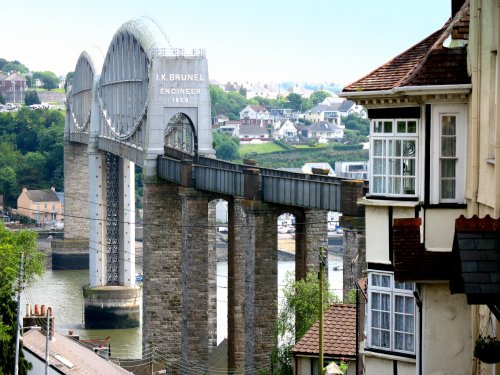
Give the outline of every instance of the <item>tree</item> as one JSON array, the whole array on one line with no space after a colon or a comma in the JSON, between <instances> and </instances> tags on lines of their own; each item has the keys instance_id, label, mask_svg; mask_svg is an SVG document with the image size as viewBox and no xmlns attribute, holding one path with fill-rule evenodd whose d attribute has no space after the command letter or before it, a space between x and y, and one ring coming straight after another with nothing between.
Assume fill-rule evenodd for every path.
<instances>
[{"instance_id":1,"label":"tree","mask_svg":"<svg viewBox=\"0 0 500 375\"><path fill-rule=\"evenodd\" d=\"M287 100L290 107L291 108L295 111L302 112L303 108L303 103L304 101L301 95L295 93L291 93L287 96Z\"/></svg>"},{"instance_id":2,"label":"tree","mask_svg":"<svg viewBox=\"0 0 500 375\"><path fill-rule=\"evenodd\" d=\"M67 92L68 88L69 87L73 84L72 83L74 76L74 72L68 72L65 79L64 88L65 92Z\"/></svg>"},{"instance_id":3,"label":"tree","mask_svg":"<svg viewBox=\"0 0 500 375\"><path fill-rule=\"evenodd\" d=\"M0 93L0 104L5 104L5 100L1 92Z\"/></svg>"},{"instance_id":4,"label":"tree","mask_svg":"<svg viewBox=\"0 0 500 375\"><path fill-rule=\"evenodd\" d=\"M361 135L367 136L369 133L370 123L368 119L364 119L356 113L352 113L345 117L342 117L342 121L345 125L346 129L358 131Z\"/></svg>"},{"instance_id":5,"label":"tree","mask_svg":"<svg viewBox=\"0 0 500 375\"><path fill-rule=\"evenodd\" d=\"M5 204L12 206L15 201L16 201L19 189L18 188L16 173L14 169L10 166L5 166L0 168L0 193L4 195L4 200Z\"/></svg>"},{"instance_id":6,"label":"tree","mask_svg":"<svg viewBox=\"0 0 500 375\"><path fill-rule=\"evenodd\" d=\"M52 72L48 71L44 71L42 72L34 72L33 74L33 78L42 81L42 86L44 89L51 90L57 88L59 83L59 78Z\"/></svg>"},{"instance_id":7,"label":"tree","mask_svg":"<svg viewBox=\"0 0 500 375\"><path fill-rule=\"evenodd\" d=\"M10 73L12 71L18 72L22 74L26 74L30 71L27 67L16 60L10 62L8 62L3 65L1 69L2 71L6 73Z\"/></svg>"},{"instance_id":8,"label":"tree","mask_svg":"<svg viewBox=\"0 0 500 375\"><path fill-rule=\"evenodd\" d=\"M25 104L28 106L35 104L41 104L37 91L33 90L27 90L25 96Z\"/></svg>"},{"instance_id":9,"label":"tree","mask_svg":"<svg viewBox=\"0 0 500 375\"><path fill-rule=\"evenodd\" d=\"M0 374L10 374L14 372L15 362L15 352L17 325L17 304L15 300L16 291L18 287L19 261L22 253L24 258L23 265L23 284L31 284L34 280L36 275L42 275L44 270L45 258L44 254L38 251L36 238L37 234L32 231L23 230L15 232L6 229L2 222L0 224L0 327ZM20 351L19 364L19 375L25 375L30 368L31 370L31 364L25 360L21 349ZM20 344L22 349L22 341Z\"/></svg>"},{"instance_id":10,"label":"tree","mask_svg":"<svg viewBox=\"0 0 500 375\"><path fill-rule=\"evenodd\" d=\"M275 332L278 340L281 344L272 352L272 360L276 369L275 374L283 375L288 374L293 374L293 364L292 360L291 349L295 342L299 340L318 319L320 308L318 303L319 299L319 289L318 276L316 272L309 272L304 280L295 281L293 274L287 274L285 285L283 292L284 297L277 320ZM324 312L330 304L337 301L336 297L328 290L328 283L325 279L323 286L323 305L320 309Z\"/></svg>"},{"instance_id":11,"label":"tree","mask_svg":"<svg viewBox=\"0 0 500 375\"><path fill-rule=\"evenodd\" d=\"M333 96L329 92L322 90L318 91L316 91L311 95L309 99L311 107L311 108L315 106L324 101L325 98L328 97Z\"/></svg>"},{"instance_id":12,"label":"tree","mask_svg":"<svg viewBox=\"0 0 500 375\"><path fill-rule=\"evenodd\" d=\"M217 159L225 160L234 160L239 158L239 139L217 131L213 131L213 146L215 150Z\"/></svg>"}]
</instances>

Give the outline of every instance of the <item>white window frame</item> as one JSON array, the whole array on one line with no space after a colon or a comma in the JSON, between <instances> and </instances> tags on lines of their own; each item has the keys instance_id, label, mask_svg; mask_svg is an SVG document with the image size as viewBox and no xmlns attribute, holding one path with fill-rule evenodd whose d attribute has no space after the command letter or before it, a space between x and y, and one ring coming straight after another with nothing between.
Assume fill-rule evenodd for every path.
<instances>
[{"instance_id":1,"label":"white window frame","mask_svg":"<svg viewBox=\"0 0 500 375\"><path fill-rule=\"evenodd\" d=\"M372 349L409 355L415 355L417 342L417 319L415 298L413 293L414 287L414 283L401 283L395 282L392 272L368 270L368 300L366 306L367 324L366 333L367 337L366 346L368 349ZM385 327L378 323L382 321L382 313L379 319L374 319L373 308L374 294L384 295L389 296L389 306L390 310L382 310L382 306L379 311L389 311L389 328ZM396 330L396 314L413 317L413 332L409 331L405 332ZM396 347L396 334L413 336L413 350L407 350ZM412 303L412 312L396 312L396 297L401 297L411 299ZM375 336L372 331L372 327L374 330L389 331L389 346L376 345L375 341ZM383 286L373 285L373 276L378 276L389 280L388 286ZM408 321L404 318L404 325ZM398 289L397 285L404 287Z\"/></svg>"},{"instance_id":2,"label":"white window frame","mask_svg":"<svg viewBox=\"0 0 500 375\"><path fill-rule=\"evenodd\" d=\"M370 194L391 197L417 197L419 194L420 180L421 182L419 154L420 144L420 122L418 118L386 118L384 119L375 119L371 121L370 152ZM413 158L415 161L414 170L415 168L414 183L414 192L409 194L402 192L398 193L390 192L389 183L389 176L395 179L401 178L401 190L402 188L404 174L388 174L390 159L398 159L404 160L403 156L390 158L385 152L381 158L385 159L382 174L378 175L374 167L375 159L378 158L374 156L375 150L374 142L383 140L386 145L390 140L415 141L415 155ZM415 132L398 132L397 126L399 122L404 122L408 125L409 122L415 122ZM375 191L374 177L382 175L385 180L384 187L382 192ZM392 123L391 132L375 132L377 123Z\"/></svg>"},{"instance_id":3,"label":"white window frame","mask_svg":"<svg viewBox=\"0 0 500 375\"><path fill-rule=\"evenodd\" d=\"M430 204L451 203L463 204L465 201L466 155L467 147L466 148L467 132L467 104L449 104L447 105L434 105L432 111L431 136L431 155L430 168L431 172L430 193ZM451 198L445 199L441 197L441 132L442 124L441 120L444 116L455 116L456 134L456 157L455 180L455 198Z\"/></svg>"}]
</instances>

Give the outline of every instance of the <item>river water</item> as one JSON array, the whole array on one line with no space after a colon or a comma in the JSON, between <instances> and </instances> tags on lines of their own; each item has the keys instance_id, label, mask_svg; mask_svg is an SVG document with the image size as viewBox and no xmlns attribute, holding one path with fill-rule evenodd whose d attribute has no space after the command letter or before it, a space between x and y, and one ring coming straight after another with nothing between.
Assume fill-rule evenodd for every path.
<instances>
[{"instance_id":1,"label":"river water","mask_svg":"<svg viewBox=\"0 0 500 375\"><path fill-rule=\"evenodd\" d=\"M69 329L84 339L103 339L111 335L111 348L113 357L122 358L142 358L142 328L103 330L93 330L85 329L83 319L83 302L82 287L89 283L88 270L55 270L47 269L44 275L37 280L35 284L25 289L22 295L22 307L26 306L26 303L51 306L55 317L55 330L62 334L68 334ZM227 275L228 267L227 262L217 262L217 340L219 344L227 335ZM341 298L342 292L342 257L330 253L328 261L330 289ZM285 283L286 273L294 271L294 261L279 261L278 266L278 299L282 300L282 290Z\"/></svg>"}]
</instances>

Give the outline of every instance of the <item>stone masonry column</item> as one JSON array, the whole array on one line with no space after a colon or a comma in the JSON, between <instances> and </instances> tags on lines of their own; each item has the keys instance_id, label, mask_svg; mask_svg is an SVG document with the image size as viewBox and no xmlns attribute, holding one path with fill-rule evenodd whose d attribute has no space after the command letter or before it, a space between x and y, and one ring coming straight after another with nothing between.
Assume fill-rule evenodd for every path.
<instances>
[{"instance_id":1,"label":"stone masonry column","mask_svg":"<svg viewBox=\"0 0 500 375\"><path fill-rule=\"evenodd\" d=\"M144 179L144 196L143 274L143 353L153 350L159 353L169 353L161 356L166 360L166 367L170 371L180 365L182 349L182 302L183 298L182 261L182 244L183 238L181 221L182 215L182 202L178 194L178 186L172 183L157 180L153 177Z\"/></svg>"},{"instance_id":2,"label":"stone masonry column","mask_svg":"<svg viewBox=\"0 0 500 375\"><path fill-rule=\"evenodd\" d=\"M208 356L214 347L212 345L216 344L213 339L216 332L216 326L210 314L214 312L209 309L213 291L211 283L213 287L215 270L209 268L216 265L210 257L214 255L210 250L210 235L214 236L213 230L215 227L209 224L209 197L205 194L191 188L180 188L179 191L182 202L182 222L177 224L182 226L182 364L182 372L188 374L190 368L196 368L198 372L205 373L208 369Z\"/></svg>"},{"instance_id":3,"label":"stone masonry column","mask_svg":"<svg viewBox=\"0 0 500 375\"><path fill-rule=\"evenodd\" d=\"M54 270L61 269L87 269L89 265L89 241L88 237L89 221L87 217L90 199L88 189L88 183L89 179L87 145L69 141L65 135L64 150L64 192L65 196L64 209L64 240L54 240L51 242L52 254L52 267Z\"/></svg>"},{"instance_id":4,"label":"stone masonry column","mask_svg":"<svg viewBox=\"0 0 500 375\"><path fill-rule=\"evenodd\" d=\"M327 212L322 210L304 209L303 216L296 219L296 255L295 276L296 280L300 280L306 277L307 273L313 271L319 271L319 249L322 245L326 254L328 246ZM328 280L328 267L325 267L325 276Z\"/></svg>"},{"instance_id":5,"label":"stone masonry column","mask_svg":"<svg viewBox=\"0 0 500 375\"><path fill-rule=\"evenodd\" d=\"M277 214L270 206L256 201L236 199L229 206L228 273L229 277L228 292L228 367L233 374L255 373L256 369L270 368L270 354L275 344L273 330L277 315Z\"/></svg>"},{"instance_id":6,"label":"stone masonry column","mask_svg":"<svg viewBox=\"0 0 500 375\"><path fill-rule=\"evenodd\" d=\"M355 288L357 280L366 276L366 245L365 226L364 207L357 204L358 199L364 197L364 181L360 180L343 180L341 184L342 210L343 214L340 219L340 224L343 228L344 244L343 269L343 292L344 298L351 289Z\"/></svg>"},{"instance_id":7,"label":"stone masonry column","mask_svg":"<svg viewBox=\"0 0 500 375\"><path fill-rule=\"evenodd\" d=\"M88 235L89 221L87 217L89 197L88 186L89 177L87 145L73 142L65 141L64 146L64 190L65 194L64 211L64 239L73 239L77 238L84 239L88 239Z\"/></svg>"}]
</instances>

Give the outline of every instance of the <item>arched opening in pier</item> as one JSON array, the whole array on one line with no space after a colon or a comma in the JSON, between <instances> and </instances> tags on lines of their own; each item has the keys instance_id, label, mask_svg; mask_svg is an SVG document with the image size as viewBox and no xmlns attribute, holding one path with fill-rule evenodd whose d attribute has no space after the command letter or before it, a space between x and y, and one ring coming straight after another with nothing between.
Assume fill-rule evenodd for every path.
<instances>
[{"instance_id":1,"label":"arched opening in pier","mask_svg":"<svg viewBox=\"0 0 500 375\"><path fill-rule=\"evenodd\" d=\"M217 331L217 346L228 336L228 237L229 233L228 218L228 201L221 199L217 199L210 202L210 206L214 206L215 212L215 245L216 267L216 303Z\"/></svg>"}]
</instances>

